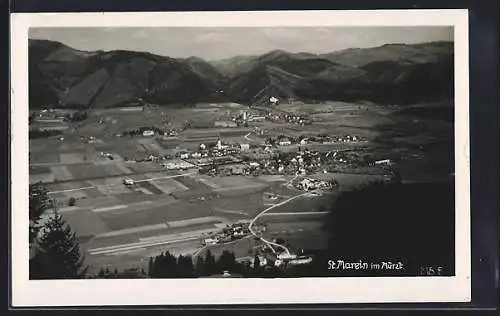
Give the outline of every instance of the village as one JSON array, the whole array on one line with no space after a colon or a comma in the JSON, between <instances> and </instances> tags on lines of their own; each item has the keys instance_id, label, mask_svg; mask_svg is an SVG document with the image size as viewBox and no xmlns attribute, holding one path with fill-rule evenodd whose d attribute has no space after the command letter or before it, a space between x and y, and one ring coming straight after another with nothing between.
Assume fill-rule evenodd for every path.
<instances>
[{"instance_id":1,"label":"village","mask_svg":"<svg viewBox=\"0 0 500 316\"><path fill-rule=\"evenodd\" d=\"M297 254L292 253L289 249L284 246L285 240L279 237L271 239L270 243L264 243L255 247L254 252L257 254L253 257L247 257L239 258L238 262L247 263L253 268L256 263L262 268L273 267L280 267L309 264L313 259L311 255ZM266 231L266 224L255 225L253 229L256 233L255 237L249 229L250 222L242 220L230 225L228 225L219 231L207 235L202 241L202 245L206 247L230 243L244 238L253 237L258 240Z\"/></svg>"},{"instance_id":2,"label":"village","mask_svg":"<svg viewBox=\"0 0 500 316\"><path fill-rule=\"evenodd\" d=\"M205 108L213 112L214 106L172 111L166 114L159 108L143 107L129 107L100 111L43 109L30 114L30 160L30 181L41 179L47 183L59 206L80 235L91 236L87 245L90 264L122 264L114 254L129 247L137 247L147 254L164 248L160 245L172 243L170 250L180 247L189 253L213 248L232 249L238 253L238 260L253 265L256 257L262 267L284 267L311 263L312 257L299 248L286 246L290 234L298 235L307 248L313 234L323 234L312 228L322 221L321 203L344 187L378 178L389 180L393 177L393 160L371 150L369 138L362 133L344 131L334 132L310 126L315 121L307 115L262 110L231 104L214 107L218 113L211 122ZM81 224L77 217L84 212L91 214L100 230ZM40 160L54 154L45 147L49 142L59 152L57 160ZM272 213L251 224L251 219L273 207ZM279 228L266 229L268 220L276 221ZM158 229L159 237L148 237L164 222L167 228ZM137 264L142 252L137 253L129 265ZM138 218L140 210L148 212L148 216ZM107 235L120 235L120 243ZM243 246L248 239L253 240L253 246ZM276 235L276 230L288 232Z\"/></svg>"}]
</instances>

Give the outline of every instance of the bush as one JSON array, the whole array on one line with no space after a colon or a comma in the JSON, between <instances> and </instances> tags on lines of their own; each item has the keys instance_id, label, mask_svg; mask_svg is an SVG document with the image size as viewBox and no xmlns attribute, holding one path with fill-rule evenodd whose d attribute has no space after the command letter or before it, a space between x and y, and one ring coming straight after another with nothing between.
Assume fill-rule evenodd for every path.
<instances>
[{"instance_id":1,"label":"bush","mask_svg":"<svg viewBox=\"0 0 500 316\"><path fill-rule=\"evenodd\" d=\"M70 120L74 122L77 122L82 121L88 118L88 112L83 110L75 112L73 115L72 115Z\"/></svg>"}]
</instances>

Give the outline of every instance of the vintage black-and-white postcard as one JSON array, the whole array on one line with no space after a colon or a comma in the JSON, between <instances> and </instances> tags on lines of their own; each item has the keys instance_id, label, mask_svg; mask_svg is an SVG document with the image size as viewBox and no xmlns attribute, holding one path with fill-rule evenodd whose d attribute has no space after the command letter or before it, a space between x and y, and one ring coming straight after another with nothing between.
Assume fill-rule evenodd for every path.
<instances>
[{"instance_id":1,"label":"vintage black-and-white postcard","mask_svg":"<svg viewBox=\"0 0 500 316\"><path fill-rule=\"evenodd\" d=\"M143 305L295 303L432 302L465 302L470 300L470 253L468 131L468 18L466 10L343 11L12 14L11 114L12 118L12 288L14 306Z\"/></svg>"}]
</instances>

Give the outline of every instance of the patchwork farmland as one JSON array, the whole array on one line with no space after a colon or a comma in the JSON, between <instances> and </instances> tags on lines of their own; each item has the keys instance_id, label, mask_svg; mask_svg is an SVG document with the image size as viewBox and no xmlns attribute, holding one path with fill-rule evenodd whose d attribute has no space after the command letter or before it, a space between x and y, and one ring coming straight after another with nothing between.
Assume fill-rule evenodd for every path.
<instances>
[{"instance_id":1,"label":"patchwork farmland","mask_svg":"<svg viewBox=\"0 0 500 316\"><path fill-rule=\"evenodd\" d=\"M197 169L177 170L168 170L157 163L135 161L150 154L166 154L170 148L161 138L131 137L110 138L104 129L91 129L91 122L72 134L67 134L64 141L53 138L30 140L31 163L30 168L30 183L42 182L46 185L58 211L80 238L82 248L91 273L98 271L102 266L117 267L144 265L144 259L167 249L173 253L195 253L201 249L201 241L205 236L239 220L249 220L271 203L265 196L274 188L278 194L281 184L289 180L287 176L266 176L251 178L243 176L229 177L212 177L200 174ZM178 135L184 145L193 142L197 147L202 140L216 140L219 134L243 138L250 129L221 130L199 129ZM126 177L135 180L134 186L127 186L122 182ZM121 113L111 116L118 122L128 114Z\"/></svg>"}]
</instances>

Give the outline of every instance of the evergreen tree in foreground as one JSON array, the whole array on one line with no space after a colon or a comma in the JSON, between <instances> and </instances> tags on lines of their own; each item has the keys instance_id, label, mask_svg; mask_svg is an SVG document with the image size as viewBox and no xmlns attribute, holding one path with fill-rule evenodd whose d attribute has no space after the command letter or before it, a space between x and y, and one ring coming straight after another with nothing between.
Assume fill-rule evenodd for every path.
<instances>
[{"instance_id":1,"label":"evergreen tree in foreground","mask_svg":"<svg viewBox=\"0 0 500 316\"><path fill-rule=\"evenodd\" d=\"M218 269L221 271L228 271L232 273L238 272L237 271L237 266L236 259L234 253L230 252L231 251L224 250L221 255L218 261L217 262Z\"/></svg>"},{"instance_id":2,"label":"evergreen tree in foreground","mask_svg":"<svg viewBox=\"0 0 500 316\"><path fill-rule=\"evenodd\" d=\"M154 267L154 261L153 257L151 257L149 258L148 267L148 275L149 277L153 277L155 276Z\"/></svg>"},{"instance_id":3,"label":"evergreen tree in foreground","mask_svg":"<svg viewBox=\"0 0 500 316\"><path fill-rule=\"evenodd\" d=\"M203 257L202 256L198 256L196 261L195 270L196 272L196 276L200 277L205 275L205 262Z\"/></svg>"},{"instance_id":4,"label":"evergreen tree in foreground","mask_svg":"<svg viewBox=\"0 0 500 316\"><path fill-rule=\"evenodd\" d=\"M87 268L83 266L83 259L80 253L79 245L76 234L69 227L59 214L56 214L46 223L42 230L42 234L39 239L38 244L38 251L30 261L30 279L66 279L83 278L86 272Z\"/></svg>"},{"instance_id":5,"label":"evergreen tree in foreground","mask_svg":"<svg viewBox=\"0 0 500 316\"><path fill-rule=\"evenodd\" d=\"M45 186L41 183L37 183L29 185L29 240L31 245L36 239L37 235L39 231L39 221L42 215L50 206L50 200L48 196L48 191Z\"/></svg>"},{"instance_id":6,"label":"evergreen tree in foreground","mask_svg":"<svg viewBox=\"0 0 500 316\"><path fill-rule=\"evenodd\" d=\"M180 255L177 259L177 277L186 278L190 278L194 276L195 274L193 262L191 256L186 256Z\"/></svg>"},{"instance_id":7,"label":"evergreen tree in foreground","mask_svg":"<svg viewBox=\"0 0 500 316\"><path fill-rule=\"evenodd\" d=\"M205 275L209 275L213 274L218 273L217 269L215 256L214 256L210 250L209 249L206 253L205 262L205 269L204 273Z\"/></svg>"},{"instance_id":8,"label":"evergreen tree in foreground","mask_svg":"<svg viewBox=\"0 0 500 316\"><path fill-rule=\"evenodd\" d=\"M259 276L261 272L260 261L259 256L255 254L253 266L253 270L252 272L254 276Z\"/></svg>"}]
</instances>

